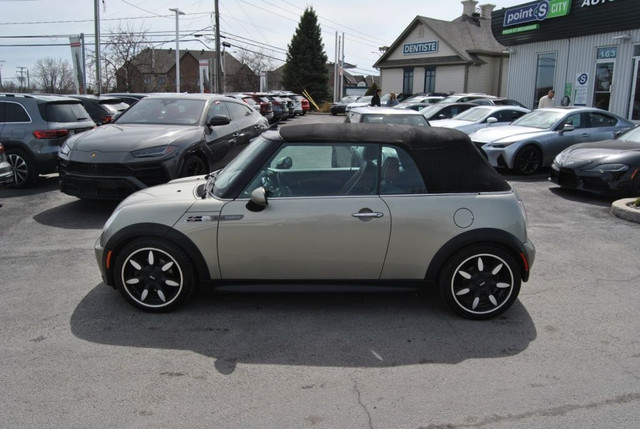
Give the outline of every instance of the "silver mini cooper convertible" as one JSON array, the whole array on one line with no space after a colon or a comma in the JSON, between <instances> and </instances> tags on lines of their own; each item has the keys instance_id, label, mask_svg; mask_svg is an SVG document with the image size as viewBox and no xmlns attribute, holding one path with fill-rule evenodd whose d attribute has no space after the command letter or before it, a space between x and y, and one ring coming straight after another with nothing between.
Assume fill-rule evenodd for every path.
<instances>
[{"instance_id":1,"label":"silver mini cooper convertible","mask_svg":"<svg viewBox=\"0 0 640 429\"><path fill-rule=\"evenodd\" d=\"M150 311L168 311L185 302L198 286L220 286L291 287L310 284L316 289L339 287L377 287L418 288L437 285L445 302L457 313L469 319L487 319L503 313L517 300L522 281L527 281L536 251L527 236L525 209L515 190L491 167L465 134L451 129L382 124L315 124L289 126L263 133L223 169L207 176L184 178L136 192L121 203L108 220L94 249L104 282L118 289L133 306Z\"/></svg>"}]
</instances>

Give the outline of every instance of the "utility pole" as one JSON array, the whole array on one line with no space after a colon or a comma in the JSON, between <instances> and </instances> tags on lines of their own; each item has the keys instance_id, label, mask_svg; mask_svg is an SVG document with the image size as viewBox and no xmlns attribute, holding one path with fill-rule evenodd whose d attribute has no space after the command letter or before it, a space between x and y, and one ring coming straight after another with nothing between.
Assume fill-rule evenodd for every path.
<instances>
[{"instance_id":1,"label":"utility pole","mask_svg":"<svg viewBox=\"0 0 640 429\"><path fill-rule=\"evenodd\" d=\"M176 52L175 56L176 68L176 93L180 93L180 66L179 43L179 15L184 15L185 13L180 11L178 8L170 8L169 10L176 13L175 14L176 41Z\"/></svg>"},{"instance_id":2,"label":"utility pole","mask_svg":"<svg viewBox=\"0 0 640 429\"><path fill-rule=\"evenodd\" d=\"M20 83L20 93L24 87L24 71L28 69L25 67L17 67L19 74L20 72L20 77L18 78Z\"/></svg>"},{"instance_id":3,"label":"utility pole","mask_svg":"<svg viewBox=\"0 0 640 429\"><path fill-rule=\"evenodd\" d=\"M221 65L220 46L219 13L218 4L218 0L214 0L215 26L215 64L216 86L216 93L222 93L221 82Z\"/></svg>"},{"instance_id":4,"label":"utility pole","mask_svg":"<svg viewBox=\"0 0 640 429\"><path fill-rule=\"evenodd\" d=\"M6 62L4 61L6 60L0 60L0 91L2 88L2 73L1 75L2 67L2 63Z\"/></svg>"},{"instance_id":5,"label":"utility pole","mask_svg":"<svg viewBox=\"0 0 640 429\"><path fill-rule=\"evenodd\" d=\"M100 96L101 92L101 87L102 83L101 78L101 65L100 42L100 17L99 0L94 0L94 15L95 35L96 69L96 95Z\"/></svg>"}]
</instances>

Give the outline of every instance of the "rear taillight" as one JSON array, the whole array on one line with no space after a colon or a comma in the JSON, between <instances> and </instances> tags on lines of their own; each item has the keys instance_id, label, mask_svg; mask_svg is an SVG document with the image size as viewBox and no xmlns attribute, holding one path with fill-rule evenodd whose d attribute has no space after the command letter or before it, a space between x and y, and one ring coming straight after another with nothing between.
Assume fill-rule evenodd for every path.
<instances>
[{"instance_id":1,"label":"rear taillight","mask_svg":"<svg viewBox=\"0 0 640 429\"><path fill-rule=\"evenodd\" d=\"M60 129L56 130L42 130L34 131L33 134L36 139L53 139L65 137L69 136L69 131L66 129Z\"/></svg>"},{"instance_id":2,"label":"rear taillight","mask_svg":"<svg viewBox=\"0 0 640 429\"><path fill-rule=\"evenodd\" d=\"M2 144L0 144L0 155L4 153L5 152L4 148Z\"/></svg>"},{"instance_id":3,"label":"rear taillight","mask_svg":"<svg viewBox=\"0 0 640 429\"><path fill-rule=\"evenodd\" d=\"M102 124L106 124L111 123L113 116L114 115L104 115L106 116L101 116L100 119Z\"/></svg>"},{"instance_id":4,"label":"rear taillight","mask_svg":"<svg viewBox=\"0 0 640 429\"><path fill-rule=\"evenodd\" d=\"M261 102L260 105L260 111L263 112L268 112L272 110L271 105L271 103L267 102Z\"/></svg>"}]
</instances>

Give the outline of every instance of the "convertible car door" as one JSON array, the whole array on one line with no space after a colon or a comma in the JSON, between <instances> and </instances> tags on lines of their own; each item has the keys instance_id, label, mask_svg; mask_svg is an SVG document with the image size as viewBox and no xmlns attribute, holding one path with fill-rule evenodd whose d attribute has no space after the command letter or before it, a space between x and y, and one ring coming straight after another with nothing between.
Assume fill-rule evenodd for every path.
<instances>
[{"instance_id":1,"label":"convertible car door","mask_svg":"<svg viewBox=\"0 0 640 429\"><path fill-rule=\"evenodd\" d=\"M372 156L363 161L364 146L345 148L354 158L354 166L350 155L346 165L336 160L336 150L328 145L293 144L286 147L264 166L237 200L227 203L222 209L218 234L218 251L222 279L286 279L291 280L378 279L381 273L390 236L391 221L388 207L375 191L378 172L376 154L379 150L378 145L369 145L366 153ZM266 188L268 203L261 211L251 211L247 207L249 193L260 186ZM331 176L342 178L338 186Z\"/></svg>"},{"instance_id":2,"label":"convertible car door","mask_svg":"<svg viewBox=\"0 0 640 429\"><path fill-rule=\"evenodd\" d=\"M222 279L303 279L307 280L350 279L379 279L382 268L390 235L390 216L386 204L377 196L359 197L285 198L271 198L266 208L258 213L247 210L247 200L236 200L225 205L222 211L218 234L218 252Z\"/></svg>"}]
</instances>

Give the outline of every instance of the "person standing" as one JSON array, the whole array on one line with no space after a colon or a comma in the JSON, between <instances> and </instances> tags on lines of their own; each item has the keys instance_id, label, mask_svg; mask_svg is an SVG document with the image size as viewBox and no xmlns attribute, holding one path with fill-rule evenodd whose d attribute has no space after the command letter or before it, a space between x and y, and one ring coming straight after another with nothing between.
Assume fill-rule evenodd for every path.
<instances>
[{"instance_id":1,"label":"person standing","mask_svg":"<svg viewBox=\"0 0 640 429\"><path fill-rule=\"evenodd\" d=\"M399 104L399 102L395 93L391 92L390 94L390 98L387 100L386 105L386 106L391 107L395 106Z\"/></svg>"},{"instance_id":2,"label":"person standing","mask_svg":"<svg viewBox=\"0 0 640 429\"><path fill-rule=\"evenodd\" d=\"M376 89L375 95L372 97L370 106L376 106L380 107L381 105L380 95L381 93L381 89Z\"/></svg>"},{"instance_id":3,"label":"person standing","mask_svg":"<svg viewBox=\"0 0 640 429\"><path fill-rule=\"evenodd\" d=\"M538 106L538 108L554 107L554 100L555 92L552 88L548 93L548 94L540 98Z\"/></svg>"}]
</instances>

